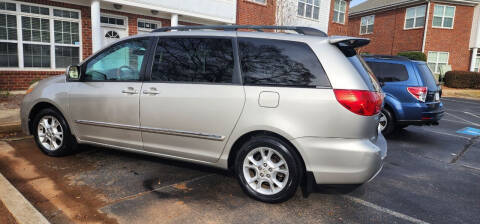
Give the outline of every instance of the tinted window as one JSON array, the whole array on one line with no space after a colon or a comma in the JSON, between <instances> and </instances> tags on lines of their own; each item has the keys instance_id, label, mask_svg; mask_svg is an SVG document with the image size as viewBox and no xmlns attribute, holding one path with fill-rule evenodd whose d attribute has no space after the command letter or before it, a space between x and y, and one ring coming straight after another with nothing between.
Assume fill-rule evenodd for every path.
<instances>
[{"instance_id":1,"label":"tinted window","mask_svg":"<svg viewBox=\"0 0 480 224\"><path fill-rule=\"evenodd\" d=\"M418 69L429 91L430 90L437 90L437 87L438 83L429 67L425 64L417 64Z\"/></svg>"},{"instance_id":2,"label":"tinted window","mask_svg":"<svg viewBox=\"0 0 480 224\"><path fill-rule=\"evenodd\" d=\"M274 40L247 38L239 38L239 47L241 66L244 82L247 85L275 85L284 86L329 87L330 84L324 71L316 56L307 44L298 42Z\"/></svg>"},{"instance_id":3,"label":"tinted window","mask_svg":"<svg viewBox=\"0 0 480 224\"><path fill-rule=\"evenodd\" d=\"M231 39L213 38L161 38L157 47L153 64L151 79L154 81L177 82L212 83L232 83L234 64L232 41Z\"/></svg>"},{"instance_id":4,"label":"tinted window","mask_svg":"<svg viewBox=\"0 0 480 224\"><path fill-rule=\"evenodd\" d=\"M86 64L86 67L84 75L86 81L92 80L99 81L135 81L140 79L140 74L144 57L146 54L150 40L148 39L136 39L134 40L130 40L113 46L96 56Z\"/></svg>"},{"instance_id":5,"label":"tinted window","mask_svg":"<svg viewBox=\"0 0 480 224\"><path fill-rule=\"evenodd\" d=\"M392 82L405 81L409 78L407 70L405 66L401 64L390 63L378 62L367 62L367 63L379 81L384 82Z\"/></svg>"},{"instance_id":6,"label":"tinted window","mask_svg":"<svg viewBox=\"0 0 480 224\"><path fill-rule=\"evenodd\" d=\"M354 55L354 56L347 57L348 59L352 64L365 82L370 91L380 91L380 86L377 81L376 77L373 74L373 73L367 64L363 59L362 57L358 55Z\"/></svg>"}]
</instances>

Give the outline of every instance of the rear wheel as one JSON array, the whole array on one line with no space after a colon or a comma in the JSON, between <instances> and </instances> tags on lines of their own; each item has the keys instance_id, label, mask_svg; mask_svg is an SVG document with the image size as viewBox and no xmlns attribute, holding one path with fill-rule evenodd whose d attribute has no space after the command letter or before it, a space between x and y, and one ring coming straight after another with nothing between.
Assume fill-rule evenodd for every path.
<instances>
[{"instance_id":1,"label":"rear wheel","mask_svg":"<svg viewBox=\"0 0 480 224\"><path fill-rule=\"evenodd\" d=\"M257 200L270 203L276 203L286 201L294 195L300 182L303 171L301 163L295 151L289 144L278 138L270 136L256 136L245 143L237 154L235 162L235 169L237 178L244 192L251 197Z\"/></svg>"},{"instance_id":2,"label":"rear wheel","mask_svg":"<svg viewBox=\"0 0 480 224\"><path fill-rule=\"evenodd\" d=\"M393 116L391 112L387 109L383 109L380 114L379 123L379 128L384 136L388 136L390 135L394 132L395 128L395 121Z\"/></svg>"},{"instance_id":3,"label":"rear wheel","mask_svg":"<svg viewBox=\"0 0 480 224\"><path fill-rule=\"evenodd\" d=\"M70 130L64 118L58 111L51 108L47 108L40 111L35 117L33 123L33 134L37 145L41 150L44 154L51 156L62 156L66 155L71 154L77 150L77 144L74 138L71 134Z\"/></svg>"}]
</instances>

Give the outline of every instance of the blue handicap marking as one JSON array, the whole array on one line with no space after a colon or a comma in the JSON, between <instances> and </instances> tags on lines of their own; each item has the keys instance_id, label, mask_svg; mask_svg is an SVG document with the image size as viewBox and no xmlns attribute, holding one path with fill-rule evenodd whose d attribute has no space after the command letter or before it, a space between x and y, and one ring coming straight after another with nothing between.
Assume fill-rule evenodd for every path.
<instances>
[{"instance_id":1,"label":"blue handicap marking","mask_svg":"<svg viewBox=\"0 0 480 224\"><path fill-rule=\"evenodd\" d=\"M466 127L466 128L461 129L457 131L457 133L471 135L476 136L480 136L480 129L478 129L470 127Z\"/></svg>"}]
</instances>

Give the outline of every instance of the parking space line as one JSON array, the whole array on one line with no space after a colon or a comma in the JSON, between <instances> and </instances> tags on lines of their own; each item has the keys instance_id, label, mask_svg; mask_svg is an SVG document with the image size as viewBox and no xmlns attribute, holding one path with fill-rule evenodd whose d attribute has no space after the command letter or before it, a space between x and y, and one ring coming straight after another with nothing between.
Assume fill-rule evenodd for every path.
<instances>
[{"instance_id":1,"label":"parking space line","mask_svg":"<svg viewBox=\"0 0 480 224\"><path fill-rule=\"evenodd\" d=\"M464 113L475 117L480 118L480 116L477 115L473 113L469 112L467 112L465 111Z\"/></svg>"},{"instance_id":2,"label":"parking space line","mask_svg":"<svg viewBox=\"0 0 480 224\"><path fill-rule=\"evenodd\" d=\"M458 100L454 100L443 98L442 97L442 102L443 100L453 102L463 103L476 105L480 106L480 103L472 102Z\"/></svg>"},{"instance_id":3,"label":"parking space line","mask_svg":"<svg viewBox=\"0 0 480 224\"><path fill-rule=\"evenodd\" d=\"M365 206L369 207L378 211L386 213L393 216L407 221L412 223L423 224L429 224L429 223L422 220L418 219L415 218L402 213L397 212L381 206L372 203L364 200L362 199L347 195L343 195L343 197L350 200Z\"/></svg>"},{"instance_id":4,"label":"parking space line","mask_svg":"<svg viewBox=\"0 0 480 224\"><path fill-rule=\"evenodd\" d=\"M465 124L475 126L479 126L480 128L480 125L476 125L472 124L462 121L452 120L443 118L441 121L455 122L456 123Z\"/></svg>"},{"instance_id":5,"label":"parking space line","mask_svg":"<svg viewBox=\"0 0 480 224\"><path fill-rule=\"evenodd\" d=\"M461 120L467 122L467 123L475 125L480 126L480 124L467 120L456 115L446 112L444 113L446 114Z\"/></svg>"},{"instance_id":6,"label":"parking space line","mask_svg":"<svg viewBox=\"0 0 480 224\"><path fill-rule=\"evenodd\" d=\"M443 132L435 131L424 128L421 129L427 131L434 133L446 135L454 137L464 138L465 139L470 140L470 138L464 136L452 134Z\"/></svg>"}]
</instances>

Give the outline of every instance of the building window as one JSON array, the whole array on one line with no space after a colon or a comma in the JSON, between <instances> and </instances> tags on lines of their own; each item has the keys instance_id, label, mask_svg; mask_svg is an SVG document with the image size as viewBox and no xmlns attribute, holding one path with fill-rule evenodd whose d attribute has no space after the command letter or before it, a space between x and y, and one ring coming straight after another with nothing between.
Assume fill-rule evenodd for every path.
<instances>
[{"instance_id":1,"label":"building window","mask_svg":"<svg viewBox=\"0 0 480 224\"><path fill-rule=\"evenodd\" d=\"M438 28L453 28L455 11L455 7L454 6L440 5L435 5L434 10L433 23L433 27Z\"/></svg>"},{"instance_id":2,"label":"building window","mask_svg":"<svg viewBox=\"0 0 480 224\"><path fill-rule=\"evenodd\" d=\"M249 1L261 4L266 5L267 1L268 0L251 0Z\"/></svg>"},{"instance_id":3,"label":"building window","mask_svg":"<svg viewBox=\"0 0 480 224\"><path fill-rule=\"evenodd\" d=\"M101 16L101 23L106 24L112 25L123 26L125 25L124 19L120 18L113 17L107 16Z\"/></svg>"},{"instance_id":4,"label":"building window","mask_svg":"<svg viewBox=\"0 0 480 224\"><path fill-rule=\"evenodd\" d=\"M300 16L317 20L319 19L320 0L298 0L298 7L297 14Z\"/></svg>"},{"instance_id":5,"label":"building window","mask_svg":"<svg viewBox=\"0 0 480 224\"><path fill-rule=\"evenodd\" d=\"M474 67L474 71L476 72L480 72L480 56L477 56Z\"/></svg>"},{"instance_id":6,"label":"building window","mask_svg":"<svg viewBox=\"0 0 480 224\"><path fill-rule=\"evenodd\" d=\"M64 68L72 64L78 64L81 56L80 27L80 10L61 9L56 7L45 7L33 4L2 2L0 0L0 67L33 68ZM17 29L21 32L22 37L19 39L17 35ZM16 23L19 16L20 22Z\"/></svg>"},{"instance_id":7,"label":"building window","mask_svg":"<svg viewBox=\"0 0 480 224\"><path fill-rule=\"evenodd\" d=\"M428 56L427 61L428 65L433 72L438 74L439 72L440 74L440 68L443 66L448 66L449 52L436 52L430 51L432 52L428 52Z\"/></svg>"},{"instance_id":8,"label":"building window","mask_svg":"<svg viewBox=\"0 0 480 224\"><path fill-rule=\"evenodd\" d=\"M366 16L361 18L360 34L369 34L373 33L374 19L375 18L374 15L369 15L371 16Z\"/></svg>"},{"instance_id":9,"label":"building window","mask_svg":"<svg viewBox=\"0 0 480 224\"><path fill-rule=\"evenodd\" d=\"M145 19L138 19L137 22L137 26L139 31L144 31L149 32L158 28L161 27L161 23L160 22L144 20Z\"/></svg>"},{"instance_id":10,"label":"building window","mask_svg":"<svg viewBox=\"0 0 480 224\"><path fill-rule=\"evenodd\" d=\"M427 6L424 5L415 7L408 8L406 9L405 24L405 29L409 29L418 28L424 27L425 23L425 17L426 7Z\"/></svg>"},{"instance_id":11,"label":"building window","mask_svg":"<svg viewBox=\"0 0 480 224\"><path fill-rule=\"evenodd\" d=\"M346 4L347 4L345 0L335 0L334 5L334 15L333 20L334 22L344 24L345 22Z\"/></svg>"}]
</instances>

